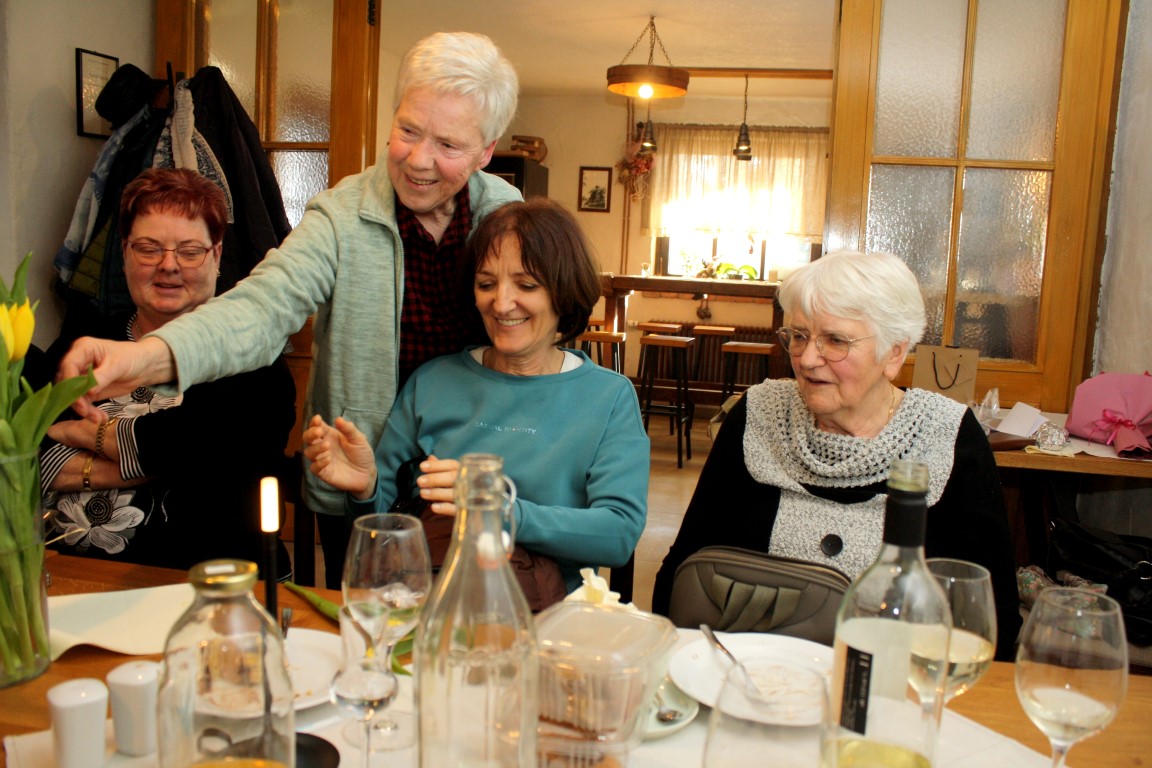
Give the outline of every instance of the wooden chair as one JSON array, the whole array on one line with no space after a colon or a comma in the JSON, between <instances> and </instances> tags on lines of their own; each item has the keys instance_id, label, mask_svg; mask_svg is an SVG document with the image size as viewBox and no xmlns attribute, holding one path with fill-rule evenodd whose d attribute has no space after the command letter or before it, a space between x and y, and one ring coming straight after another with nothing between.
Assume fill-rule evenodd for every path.
<instances>
[{"instance_id":1,"label":"wooden chair","mask_svg":"<svg viewBox=\"0 0 1152 768\"><path fill-rule=\"evenodd\" d=\"M696 342L694 337L649 334L640 338L642 367L640 374L641 388L640 402L646 430L652 414L669 415L677 440L677 467L682 468L685 454L691 460L691 426L694 413L694 404L690 395L688 373L690 353ZM673 393L668 403L653 404L657 367L659 356L654 350L669 349L674 382Z\"/></svg>"}]
</instances>

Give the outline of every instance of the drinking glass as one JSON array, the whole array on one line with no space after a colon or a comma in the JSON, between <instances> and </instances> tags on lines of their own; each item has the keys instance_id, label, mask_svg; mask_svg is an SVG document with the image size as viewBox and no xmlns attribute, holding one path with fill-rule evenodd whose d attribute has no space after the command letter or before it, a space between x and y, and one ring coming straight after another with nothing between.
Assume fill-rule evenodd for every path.
<instances>
[{"instance_id":1,"label":"drinking glass","mask_svg":"<svg viewBox=\"0 0 1152 768\"><path fill-rule=\"evenodd\" d=\"M430 556L422 525L417 517L401 514L369 514L355 520L349 543L342 583L344 602L342 616L345 656L341 669L333 679L331 693L332 702L360 723L362 737L352 732L349 740L361 749L366 767L376 735L376 748L398 748L411 745L415 739L415 725L412 716L393 713L386 717L378 717L394 699L398 685L390 663L394 646L415 627L431 586Z\"/></svg>"},{"instance_id":2,"label":"drinking glass","mask_svg":"<svg viewBox=\"0 0 1152 768\"><path fill-rule=\"evenodd\" d=\"M1028 717L1049 739L1052 749L1052 768L1061 768L1072 745L1106 727L1114 718L1126 693L1128 662L1127 644L1120 606L1114 599L1084 589L1052 587L1041 592L1025 623L1017 656L1015 675L1017 695Z\"/></svg>"},{"instance_id":3,"label":"drinking glass","mask_svg":"<svg viewBox=\"0 0 1152 768\"><path fill-rule=\"evenodd\" d=\"M827 682L820 671L786 658L758 657L745 660L729 669L710 717L703 761L704 768L738 768L769 765L775 768L811 768L820 764L828 703Z\"/></svg>"},{"instance_id":4,"label":"drinking glass","mask_svg":"<svg viewBox=\"0 0 1152 768\"><path fill-rule=\"evenodd\" d=\"M928 567L947 596L951 610L953 626L949 648L949 659L945 698L945 703L968 690L984 675L993 660L997 639L997 624L994 598L989 570L979 565L961 560L942 558L927 559Z\"/></svg>"}]
</instances>

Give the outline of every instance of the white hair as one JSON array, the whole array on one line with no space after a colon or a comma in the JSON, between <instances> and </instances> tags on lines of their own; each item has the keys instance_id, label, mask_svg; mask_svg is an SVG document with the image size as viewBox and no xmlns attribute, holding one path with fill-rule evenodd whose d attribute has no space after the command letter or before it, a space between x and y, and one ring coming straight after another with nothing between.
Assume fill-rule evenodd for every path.
<instances>
[{"instance_id":1,"label":"white hair","mask_svg":"<svg viewBox=\"0 0 1152 768\"><path fill-rule=\"evenodd\" d=\"M895 344L909 342L909 349L921 340L926 326L925 306L916 277L901 258L888 253L874 252L839 251L830 253L796 270L783 281L775 297L786 314L796 309L810 316L820 312L835 316L864 322L876 338L877 359L881 360Z\"/></svg>"},{"instance_id":2,"label":"white hair","mask_svg":"<svg viewBox=\"0 0 1152 768\"><path fill-rule=\"evenodd\" d=\"M439 32L419 40L404 56L399 71L393 101L394 112L406 93L417 88L429 88L438 94L449 93L471 98L481 114L481 129L485 146L502 137L516 112L519 86L515 68L489 37L481 34L464 32Z\"/></svg>"}]
</instances>

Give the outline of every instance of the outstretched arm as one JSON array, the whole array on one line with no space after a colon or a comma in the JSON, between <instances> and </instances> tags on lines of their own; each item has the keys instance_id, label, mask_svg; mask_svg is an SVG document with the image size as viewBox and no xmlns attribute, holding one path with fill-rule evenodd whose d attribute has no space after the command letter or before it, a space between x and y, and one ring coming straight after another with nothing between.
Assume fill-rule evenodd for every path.
<instances>
[{"instance_id":1,"label":"outstretched arm","mask_svg":"<svg viewBox=\"0 0 1152 768\"><path fill-rule=\"evenodd\" d=\"M160 338L150 337L137 342L121 342L83 336L75 342L61 361L57 380L85 374L91 366L98 383L72 405L78 415L95 423L106 421L107 414L92 404L97 401L128 393L140 386L149 386L175 380L176 366L170 349Z\"/></svg>"}]
</instances>

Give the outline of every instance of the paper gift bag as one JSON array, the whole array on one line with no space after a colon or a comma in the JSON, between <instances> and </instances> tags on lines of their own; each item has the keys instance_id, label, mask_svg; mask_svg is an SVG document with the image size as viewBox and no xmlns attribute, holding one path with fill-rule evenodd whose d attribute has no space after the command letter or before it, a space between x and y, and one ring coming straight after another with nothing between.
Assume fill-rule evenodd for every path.
<instances>
[{"instance_id":1,"label":"paper gift bag","mask_svg":"<svg viewBox=\"0 0 1152 768\"><path fill-rule=\"evenodd\" d=\"M979 360L979 349L940 346L918 345L915 349L915 357L912 386L930 391L938 392L967 406L974 398L976 378Z\"/></svg>"}]
</instances>

